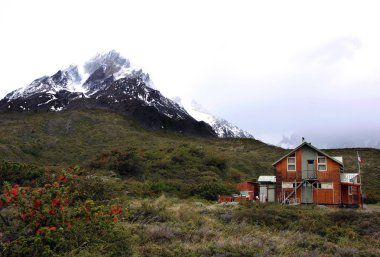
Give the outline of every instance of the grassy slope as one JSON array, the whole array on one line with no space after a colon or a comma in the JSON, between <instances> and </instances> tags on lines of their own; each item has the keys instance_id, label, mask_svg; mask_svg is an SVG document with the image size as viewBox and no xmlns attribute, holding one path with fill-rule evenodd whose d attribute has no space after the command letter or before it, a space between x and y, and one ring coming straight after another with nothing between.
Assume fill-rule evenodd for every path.
<instances>
[{"instance_id":1,"label":"grassy slope","mask_svg":"<svg viewBox=\"0 0 380 257\"><path fill-rule=\"evenodd\" d=\"M267 204L233 205L222 205L196 199L183 200L176 197L158 197L155 191L152 198L134 197L130 194L125 195L125 188L130 192L137 183L144 194L155 189L148 185L158 181L173 185L177 182L183 185L193 185L201 181L229 181L232 185L235 181L256 178L259 174L272 174L272 163L288 151L254 140L193 138L161 132L146 131L124 116L104 111L27 114L0 114L0 159L34 163L38 165L59 167L77 164L95 168L96 176L80 176L79 185L84 199L92 199L100 204L110 202L127 200L130 214L128 220L115 223L116 228L127 228L132 239L119 245L124 247L127 243L133 250L134 256L337 256L380 256L379 238L380 219L378 206L365 210L346 210L323 208L312 206L287 206ZM377 184L380 180L378 176L380 151L373 149L360 149L360 155L367 161L363 166L363 175L368 191L380 196ZM143 169L145 178L120 180L118 176L108 176L113 165L122 163L126 155L129 164L136 159ZM107 243L99 243L94 241L58 256L114 256ZM332 155L344 155L347 170L355 170L356 149L327 150ZM14 171L27 172L35 166L25 165L18 170L16 165L7 176L18 177ZM87 236L78 233L77 238L86 240ZM6 161L4 167L10 167Z\"/></svg>"},{"instance_id":2,"label":"grassy slope","mask_svg":"<svg viewBox=\"0 0 380 257\"><path fill-rule=\"evenodd\" d=\"M96 110L91 111L71 111L59 113L28 113L18 114L0 113L0 155L3 159L20 162L28 162L48 166L63 166L89 163L102 153L108 153L113 150L128 151L131 147L137 149L150 173L146 175L159 177L161 175L166 177L189 178L199 172L203 173L197 180L207 177L216 180L224 179L233 182L240 180L254 179L263 174L273 174L271 164L288 151L256 140L242 139L204 139L157 131L152 132L141 128L129 118L112 112ZM380 197L380 189L377 185L380 181L380 150L374 149L359 149L361 157L367 161L363 166L363 178L365 190L376 197ZM337 149L326 151L331 154L344 156L346 170L356 172L356 149ZM221 168L209 164L210 160L223 161L226 166Z\"/></svg>"},{"instance_id":3,"label":"grassy slope","mask_svg":"<svg viewBox=\"0 0 380 257\"><path fill-rule=\"evenodd\" d=\"M280 256L380 256L379 241L380 216L378 212L367 210L348 210L324 208L319 208L311 206L287 206L266 204L245 206L239 205L223 205L190 200L186 201L162 196L153 200L149 199L144 200L138 199L131 201L129 221L126 225L135 237L136 256Z\"/></svg>"}]
</instances>

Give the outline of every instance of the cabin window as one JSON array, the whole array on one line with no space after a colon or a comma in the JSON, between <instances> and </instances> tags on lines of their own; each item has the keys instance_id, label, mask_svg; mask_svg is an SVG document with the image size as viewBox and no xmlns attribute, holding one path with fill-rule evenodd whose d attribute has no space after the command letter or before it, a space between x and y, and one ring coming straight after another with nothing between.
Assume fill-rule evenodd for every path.
<instances>
[{"instance_id":1,"label":"cabin window","mask_svg":"<svg viewBox=\"0 0 380 257\"><path fill-rule=\"evenodd\" d=\"M348 186L348 195L352 195L352 186Z\"/></svg>"},{"instance_id":2,"label":"cabin window","mask_svg":"<svg viewBox=\"0 0 380 257\"><path fill-rule=\"evenodd\" d=\"M282 187L283 189L290 188L295 188L297 187L297 183L289 182L282 182Z\"/></svg>"},{"instance_id":3,"label":"cabin window","mask_svg":"<svg viewBox=\"0 0 380 257\"><path fill-rule=\"evenodd\" d=\"M329 182L323 182L319 183L317 183L313 186L316 188L325 189L333 189L333 183Z\"/></svg>"},{"instance_id":4,"label":"cabin window","mask_svg":"<svg viewBox=\"0 0 380 257\"><path fill-rule=\"evenodd\" d=\"M326 165L326 157L322 156L318 156L317 158L317 162L318 170L321 171L326 171L327 166Z\"/></svg>"},{"instance_id":5,"label":"cabin window","mask_svg":"<svg viewBox=\"0 0 380 257\"><path fill-rule=\"evenodd\" d=\"M320 183L321 187L319 188L324 189L333 189L332 183L330 182L324 182Z\"/></svg>"},{"instance_id":6,"label":"cabin window","mask_svg":"<svg viewBox=\"0 0 380 257\"><path fill-rule=\"evenodd\" d=\"M296 171L296 159L295 154L292 155L287 158L287 170L290 171Z\"/></svg>"}]
</instances>

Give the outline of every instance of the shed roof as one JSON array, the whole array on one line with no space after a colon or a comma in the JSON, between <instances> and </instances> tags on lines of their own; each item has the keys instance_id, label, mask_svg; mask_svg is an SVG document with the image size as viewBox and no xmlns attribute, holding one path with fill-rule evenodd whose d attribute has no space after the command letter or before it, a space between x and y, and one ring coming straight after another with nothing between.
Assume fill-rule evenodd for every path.
<instances>
[{"instance_id":1,"label":"shed roof","mask_svg":"<svg viewBox=\"0 0 380 257\"><path fill-rule=\"evenodd\" d=\"M276 181L276 176L259 176L258 181L259 182L271 182L275 183Z\"/></svg>"},{"instance_id":2,"label":"shed roof","mask_svg":"<svg viewBox=\"0 0 380 257\"><path fill-rule=\"evenodd\" d=\"M353 183L355 179L358 175L358 173L341 173L340 176L341 182L346 183Z\"/></svg>"},{"instance_id":3,"label":"shed roof","mask_svg":"<svg viewBox=\"0 0 380 257\"><path fill-rule=\"evenodd\" d=\"M303 143L287 154L279 159L271 165L275 166L278 162L279 162L290 155L294 153L299 149L304 146L307 146L318 152L320 154L334 161L340 165L343 166L343 157L333 157L324 152L307 142L303 142Z\"/></svg>"}]
</instances>

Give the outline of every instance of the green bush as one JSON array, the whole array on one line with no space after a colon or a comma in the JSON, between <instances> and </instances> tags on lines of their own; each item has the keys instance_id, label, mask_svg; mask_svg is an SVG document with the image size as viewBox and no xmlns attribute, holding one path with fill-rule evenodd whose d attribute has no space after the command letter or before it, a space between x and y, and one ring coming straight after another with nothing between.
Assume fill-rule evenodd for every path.
<instances>
[{"instance_id":1,"label":"green bush","mask_svg":"<svg viewBox=\"0 0 380 257\"><path fill-rule=\"evenodd\" d=\"M367 190L366 193L363 198L363 202L367 204L375 204L379 202L380 200L380 196L376 194L377 193L373 191L375 190Z\"/></svg>"},{"instance_id":2,"label":"green bush","mask_svg":"<svg viewBox=\"0 0 380 257\"><path fill-rule=\"evenodd\" d=\"M94 175L88 175L86 176L82 176L78 178L78 192L77 199L83 201L87 199L91 199L96 201L100 201L109 200L124 193L126 190L124 182L108 177L102 177Z\"/></svg>"},{"instance_id":3,"label":"green bush","mask_svg":"<svg viewBox=\"0 0 380 257\"><path fill-rule=\"evenodd\" d=\"M113 152L114 158L115 156L115 161L111 164L110 168L117 172L119 174L123 176L142 176L142 175L144 171L144 166L145 166L142 158L138 155L134 149L130 149L130 150L122 153L120 152Z\"/></svg>"},{"instance_id":4,"label":"green bush","mask_svg":"<svg viewBox=\"0 0 380 257\"><path fill-rule=\"evenodd\" d=\"M193 191L193 195L196 195L208 200L217 200L218 195L229 195L231 194L235 191L222 183L220 182L216 182L214 183L204 184L199 186L198 188Z\"/></svg>"},{"instance_id":5,"label":"green bush","mask_svg":"<svg viewBox=\"0 0 380 257\"><path fill-rule=\"evenodd\" d=\"M156 194L159 193L166 192L170 190L170 188L165 182L161 181L152 181L149 186L150 190L154 193Z\"/></svg>"},{"instance_id":6,"label":"green bush","mask_svg":"<svg viewBox=\"0 0 380 257\"><path fill-rule=\"evenodd\" d=\"M171 218L167 210L165 205L158 202L152 202L148 200L147 200L142 203L142 205L136 208L131 208L129 214L128 220L133 223L147 224L157 222L165 222L170 220Z\"/></svg>"},{"instance_id":7,"label":"green bush","mask_svg":"<svg viewBox=\"0 0 380 257\"><path fill-rule=\"evenodd\" d=\"M44 173L44 169L40 167L34 165L9 162L1 159L0 164L0 181L4 182L5 181L12 183L20 184L20 185L33 183L34 182L42 177Z\"/></svg>"},{"instance_id":8,"label":"green bush","mask_svg":"<svg viewBox=\"0 0 380 257\"><path fill-rule=\"evenodd\" d=\"M221 171L223 171L227 168L227 164L225 160L219 157L212 156L207 159L206 158L205 164L208 166L213 166L217 168Z\"/></svg>"},{"instance_id":9,"label":"green bush","mask_svg":"<svg viewBox=\"0 0 380 257\"><path fill-rule=\"evenodd\" d=\"M263 206L249 206L245 207L238 210L234 213L234 219L238 222L246 222L250 224L257 225L272 227L278 229L288 229L292 227L294 222L298 221L299 217L293 208L276 208L278 207L273 205Z\"/></svg>"}]
</instances>

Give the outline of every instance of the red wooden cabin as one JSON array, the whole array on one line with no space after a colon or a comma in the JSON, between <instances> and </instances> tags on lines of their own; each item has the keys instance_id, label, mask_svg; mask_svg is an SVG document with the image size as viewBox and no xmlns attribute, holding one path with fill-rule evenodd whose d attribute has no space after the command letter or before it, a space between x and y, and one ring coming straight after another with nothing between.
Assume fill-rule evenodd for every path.
<instances>
[{"instance_id":1,"label":"red wooden cabin","mask_svg":"<svg viewBox=\"0 0 380 257\"><path fill-rule=\"evenodd\" d=\"M259 193L259 184L255 182L242 182L236 185L237 192L238 190L240 194L236 194L231 196L226 196L222 195L218 196L218 202L243 202L247 201L254 200L258 197Z\"/></svg>"},{"instance_id":2,"label":"red wooden cabin","mask_svg":"<svg viewBox=\"0 0 380 257\"><path fill-rule=\"evenodd\" d=\"M357 173L344 173L343 157L332 157L313 146L309 143L305 142L277 161L272 165L275 167L276 179L276 191L277 201L281 203L298 204L315 204L331 206L352 207L358 207L362 206L360 185Z\"/></svg>"},{"instance_id":3,"label":"red wooden cabin","mask_svg":"<svg viewBox=\"0 0 380 257\"><path fill-rule=\"evenodd\" d=\"M257 198L259 194L259 184L255 182L242 182L236 185L236 189L240 192L239 196L244 196L248 198L249 200L253 200Z\"/></svg>"}]
</instances>

